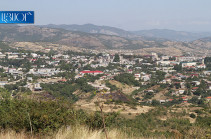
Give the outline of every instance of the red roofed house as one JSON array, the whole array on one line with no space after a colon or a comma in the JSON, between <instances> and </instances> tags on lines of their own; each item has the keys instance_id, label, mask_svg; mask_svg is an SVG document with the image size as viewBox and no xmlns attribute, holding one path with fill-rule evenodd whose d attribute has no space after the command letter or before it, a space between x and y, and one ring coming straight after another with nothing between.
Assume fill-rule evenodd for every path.
<instances>
[{"instance_id":1,"label":"red roofed house","mask_svg":"<svg viewBox=\"0 0 211 139\"><path fill-rule=\"evenodd\" d=\"M31 59L31 62L34 62L38 59Z\"/></svg>"},{"instance_id":2,"label":"red roofed house","mask_svg":"<svg viewBox=\"0 0 211 139\"><path fill-rule=\"evenodd\" d=\"M86 71L81 71L80 73L83 77L85 73L86 74L90 74L95 76L99 74L104 74L102 73L104 72L100 71L95 70L97 71L84 70Z\"/></svg>"},{"instance_id":3,"label":"red roofed house","mask_svg":"<svg viewBox=\"0 0 211 139\"><path fill-rule=\"evenodd\" d=\"M211 101L211 96L205 98L209 101Z\"/></svg>"},{"instance_id":4,"label":"red roofed house","mask_svg":"<svg viewBox=\"0 0 211 139\"><path fill-rule=\"evenodd\" d=\"M189 99L186 97L182 97L183 100L186 101Z\"/></svg>"},{"instance_id":5,"label":"red roofed house","mask_svg":"<svg viewBox=\"0 0 211 139\"><path fill-rule=\"evenodd\" d=\"M173 101L173 99L169 99L168 101Z\"/></svg>"},{"instance_id":6,"label":"red roofed house","mask_svg":"<svg viewBox=\"0 0 211 139\"><path fill-rule=\"evenodd\" d=\"M202 65L198 65L197 68L206 68L206 65L204 64L200 64Z\"/></svg>"},{"instance_id":7,"label":"red roofed house","mask_svg":"<svg viewBox=\"0 0 211 139\"><path fill-rule=\"evenodd\" d=\"M192 90L197 90L199 88L197 87L193 87Z\"/></svg>"},{"instance_id":8,"label":"red roofed house","mask_svg":"<svg viewBox=\"0 0 211 139\"><path fill-rule=\"evenodd\" d=\"M58 81L59 82L64 82L68 81L64 78Z\"/></svg>"}]
</instances>

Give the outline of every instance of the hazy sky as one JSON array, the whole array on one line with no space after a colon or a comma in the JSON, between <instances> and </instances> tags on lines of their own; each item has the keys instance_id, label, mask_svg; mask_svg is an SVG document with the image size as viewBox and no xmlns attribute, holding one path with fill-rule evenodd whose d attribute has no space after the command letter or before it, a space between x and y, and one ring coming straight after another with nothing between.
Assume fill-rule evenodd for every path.
<instances>
[{"instance_id":1,"label":"hazy sky","mask_svg":"<svg viewBox=\"0 0 211 139\"><path fill-rule=\"evenodd\" d=\"M90 23L98 25L104 25L122 28L126 30L134 30L153 29L157 28L162 29L170 29L190 31L211 31L211 0L0 0L0 10L31 10L35 11L35 21L37 25L44 24L83 24Z\"/></svg>"}]
</instances>

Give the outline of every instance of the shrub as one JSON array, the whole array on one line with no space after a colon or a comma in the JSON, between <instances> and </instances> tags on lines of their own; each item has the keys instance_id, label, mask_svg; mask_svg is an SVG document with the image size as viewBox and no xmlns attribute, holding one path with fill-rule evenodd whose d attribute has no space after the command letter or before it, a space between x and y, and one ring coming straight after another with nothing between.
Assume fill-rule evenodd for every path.
<instances>
[{"instance_id":1,"label":"shrub","mask_svg":"<svg viewBox=\"0 0 211 139\"><path fill-rule=\"evenodd\" d=\"M195 114L191 113L190 116L192 118L196 118Z\"/></svg>"}]
</instances>

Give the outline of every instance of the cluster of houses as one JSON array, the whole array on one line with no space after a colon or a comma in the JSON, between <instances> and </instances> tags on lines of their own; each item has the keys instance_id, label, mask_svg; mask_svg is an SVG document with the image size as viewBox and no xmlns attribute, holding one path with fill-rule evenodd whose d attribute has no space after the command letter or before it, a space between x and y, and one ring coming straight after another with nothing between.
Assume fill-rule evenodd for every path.
<instances>
[{"instance_id":1,"label":"cluster of houses","mask_svg":"<svg viewBox=\"0 0 211 139\"><path fill-rule=\"evenodd\" d=\"M119 55L119 61L114 61L116 54L103 53L95 55L77 54L63 54L61 53L50 55L44 53L42 54L34 52L32 53L6 52L0 52L0 61L9 60L20 60L27 59L31 65L27 71L24 66L16 67L13 65L6 66L4 65L0 65L0 69L4 69L4 73L12 76L13 80L9 78L6 80L2 78L0 82L0 86L4 87L3 86L7 84L16 83L15 80L27 79L27 81L32 82L33 79L32 76L41 77L52 77L58 74L66 71L60 68L62 62L66 64L70 64L74 66L74 70L72 69L68 69L72 72L75 72L76 74L75 78L83 78L87 74L94 75L92 76L101 75L99 80L112 80L115 76L125 72L129 73L138 81L143 85L147 85L151 82L152 76L156 71L161 71L165 73L165 78L157 84L167 84L175 86L178 86L178 88L172 88L171 93L177 96L184 95L187 90L191 90L191 94L199 88L196 87L199 87L202 79L206 82L207 86L207 91L211 90L211 82L209 78L211 74L211 71L206 70L206 66L204 62L204 57L170 56L159 56L155 53L148 55L133 57L133 54L123 55ZM201 80L194 80L190 82L192 84L192 88L187 88L186 83L186 79L195 77ZM39 82L35 82L33 87L35 91L39 91L43 89L39 86ZM108 90L110 89L102 84L96 84L98 85L91 84L96 88L101 89L103 88ZM175 65L180 65L183 71L191 71L189 72L179 72L175 69ZM115 65L115 64L119 65L119 68L115 67L112 68L111 64ZM85 68L89 65L93 70L88 70ZM168 99L164 100L159 100L163 103L169 101ZM148 67L147 71L142 69ZM105 70L99 70L99 68L103 68Z\"/></svg>"}]
</instances>

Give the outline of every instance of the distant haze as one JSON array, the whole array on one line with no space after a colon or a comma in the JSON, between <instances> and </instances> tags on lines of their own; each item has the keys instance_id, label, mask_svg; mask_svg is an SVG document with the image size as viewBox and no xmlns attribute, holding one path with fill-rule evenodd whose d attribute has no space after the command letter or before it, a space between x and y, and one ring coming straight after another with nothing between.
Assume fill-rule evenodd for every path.
<instances>
[{"instance_id":1,"label":"distant haze","mask_svg":"<svg viewBox=\"0 0 211 139\"><path fill-rule=\"evenodd\" d=\"M204 32L196 33L181 31L170 30L164 29L157 29L147 30L127 31L120 28L116 28L107 26L100 26L92 24L76 25L77 24L71 25L66 25L64 24L60 25L50 24L48 25L42 25L41 27L53 28L57 28L62 29L73 31L77 31L89 33L99 34L114 35L129 38L135 40L140 40L140 39L161 41L165 41L169 40L174 41L183 41L188 42L203 38L207 37L211 37L211 32Z\"/></svg>"},{"instance_id":2,"label":"distant haze","mask_svg":"<svg viewBox=\"0 0 211 139\"><path fill-rule=\"evenodd\" d=\"M90 23L98 25L102 25L111 26L133 31L139 30L156 29L171 29L179 31L204 32L211 32L211 15L210 17L211 10L210 6L211 4L211 0L103 0L59 0L36 0L32 1L28 0L1 0L1 10L35 10L35 19L36 25L57 24L85 24Z\"/></svg>"}]
</instances>

